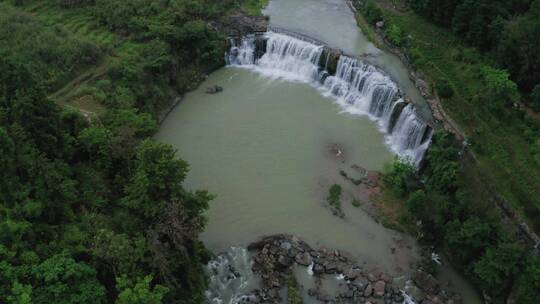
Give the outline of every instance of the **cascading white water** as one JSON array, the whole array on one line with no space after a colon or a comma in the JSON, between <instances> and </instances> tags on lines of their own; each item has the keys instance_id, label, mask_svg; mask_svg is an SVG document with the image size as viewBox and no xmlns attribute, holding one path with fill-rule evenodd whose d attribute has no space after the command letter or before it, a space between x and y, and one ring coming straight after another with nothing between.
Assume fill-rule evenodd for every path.
<instances>
[{"instance_id":1,"label":"cascading white water","mask_svg":"<svg viewBox=\"0 0 540 304\"><path fill-rule=\"evenodd\" d=\"M218 304L237 304L250 302L248 293L257 286L252 271L252 262L246 249L238 247L233 247L227 252L219 255L207 264L206 268L209 278L209 285L206 294L207 299L209 303Z\"/></svg>"},{"instance_id":2,"label":"cascading white water","mask_svg":"<svg viewBox=\"0 0 540 304\"><path fill-rule=\"evenodd\" d=\"M245 37L238 46L233 46L227 56L227 62L231 65L247 67L253 68L263 75L273 78L280 78L293 81L311 82L318 77L319 70L318 63L323 50L323 46L319 46L282 34L270 32L265 34L266 44L266 49L264 55L257 59L255 58L256 48L255 42L253 37Z\"/></svg>"},{"instance_id":3,"label":"cascading white water","mask_svg":"<svg viewBox=\"0 0 540 304\"><path fill-rule=\"evenodd\" d=\"M345 56L340 56L335 75L326 78L323 85L328 92L337 99L339 103L351 113L366 114L379 121L381 126L387 126L392 112L393 106L399 95L399 91L395 84L386 76L381 73L372 66L356 59Z\"/></svg>"},{"instance_id":4,"label":"cascading white water","mask_svg":"<svg viewBox=\"0 0 540 304\"><path fill-rule=\"evenodd\" d=\"M387 133L387 142L395 153L407 159L415 164L419 164L430 142L430 133L425 136L429 126L419 118L411 103L405 107L395 107L398 103L402 102L397 85L387 76L373 66L354 58L343 55L339 57L335 75L327 76L328 72L319 66L324 47L283 34L267 32L264 37L266 44L264 55L257 59L255 55L257 51L254 36L244 38L239 45L234 45L226 57L228 64L252 69L268 77L309 83L318 89L325 95L334 99L348 113L368 116L378 122L382 132ZM395 109L403 109L399 115L396 122L390 130ZM328 66L328 56L325 61Z\"/></svg>"},{"instance_id":5,"label":"cascading white water","mask_svg":"<svg viewBox=\"0 0 540 304\"><path fill-rule=\"evenodd\" d=\"M226 61L227 65L240 65L238 66L246 65L250 65L255 64L255 37L252 35L250 35L245 37L241 40L239 46L234 39L231 39L231 48L226 55Z\"/></svg>"},{"instance_id":6,"label":"cascading white water","mask_svg":"<svg viewBox=\"0 0 540 304\"><path fill-rule=\"evenodd\" d=\"M413 106L409 104L402 110L389 138L390 145L395 152L402 156L408 158L415 163L419 163L422 159L425 152L429 144L429 140L430 134L428 134L428 138L426 141L425 139L428 126L422 121L417 116Z\"/></svg>"}]
</instances>

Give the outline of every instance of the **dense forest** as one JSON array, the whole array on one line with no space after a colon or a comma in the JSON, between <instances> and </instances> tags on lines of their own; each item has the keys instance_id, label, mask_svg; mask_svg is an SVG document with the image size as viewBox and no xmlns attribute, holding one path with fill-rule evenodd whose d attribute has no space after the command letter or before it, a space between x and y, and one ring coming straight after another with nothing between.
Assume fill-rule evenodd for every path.
<instances>
[{"instance_id":1,"label":"dense forest","mask_svg":"<svg viewBox=\"0 0 540 304\"><path fill-rule=\"evenodd\" d=\"M517 303L530 304L537 303L540 299L540 258L504 219L499 211L491 205L489 194L476 192L476 188L471 188L468 169L464 167L460 143L455 140L451 133L439 132L434 137L425 159L424 167L420 172L408 163L397 160L388 168L384 176L384 181L395 196L401 198L404 203L403 222L416 223L421 242L443 248L454 264L459 267L484 294L495 299L505 299L511 294ZM429 265L427 270L435 273L434 265Z\"/></svg>"},{"instance_id":2,"label":"dense forest","mask_svg":"<svg viewBox=\"0 0 540 304\"><path fill-rule=\"evenodd\" d=\"M244 6L248 8L258 5L258 1L186 0L155 1L147 0L111 0L36 1L19 0L0 3L0 175L0 303L201 303L206 284L202 266L211 257L198 238L206 222L204 212L213 196L205 191L188 191L181 185L190 167L177 157L173 148L148 138L156 131L158 113L169 105L172 98L195 86L208 71L223 64L223 37L208 23Z\"/></svg>"},{"instance_id":3,"label":"dense forest","mask_svg":"<svg viewBox=\"0 0 540 304\"><path fill-rule=\"evenodd\" d=\"M477 47L483 51L490 53L496 65L509 71L511 77L526 93L531 94L530 105L540 111L540 1L526 0L497 0L493 1L481 0L410 0L411 7L420 14L426 16L435 22L450 29L459 37L469 44Z\"/></svg>"}]
</instances>

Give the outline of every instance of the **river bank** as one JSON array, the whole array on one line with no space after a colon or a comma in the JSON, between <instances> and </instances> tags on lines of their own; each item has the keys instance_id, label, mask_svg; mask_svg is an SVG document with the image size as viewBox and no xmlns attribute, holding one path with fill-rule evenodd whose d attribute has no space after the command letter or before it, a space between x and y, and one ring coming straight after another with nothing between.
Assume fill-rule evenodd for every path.
<instances>
[{"instance_id":1,"label":"river bank","mask_svg":"<svg viewBox=\"0 0 540 304\"><path fill-rule=\"evenodd\" d=\"M529 262L504 262L506 267L525 268L534 267L534 258L539 239L534 230L538 218L533 199L526 199L536 190L516 188L513 178L520 178L520 185L533 182L535 175L534 170L527 171L526 177L518 174L519 163L493 160L503 159L507 149L511 149L512 159L524 159L530 157L530 152L535 150L534 144L524 144L520 133L526 132L530 125L527 121L517 117L506 117L504 126L491 127L500 117L496 118L479 103L477 93L485 89L485 83L479 75L479 71L488 66L490 61L476 50L465 46L451 33L434 25L407 9L395 10L384 1L373 1L381 12L381 18L373 21L369 28L379 40L385 43L386 47L400 54L401 59L419 74L428 81L421 81L421 87L426 87L435 96L434 105L440 108L444 107L449 114L442 117L452 125L458 125L451 121L450 116L458 121L461 127L451 128L445 128L461 140L467 138L466 145L447 145L442 149L456 149L463 156L456 160L461 165L457 178L460 192L469 193L477 197L471 201L475 206L484 205L485 210L476 216L487 219L496 217L497 224L495 230L503 230L497 236L505 239L510 238L519 258ZM450 232L443 229L436 237L446 248L452 258L460 267L469 269L466 275L478 282L477 286L483 289L485 301L514 301L517 293L527 294L519 284L526 285L523 280L511 287L510 279L497 287L484 283L489 279L482 275L489 271L495 273L494 269L479 271L479 265L485 261L488 255L500 249L497 241L485 246L488 252L481 252L459 259L459 252L446 244L452 236ZM399 48L387 39L389 27L398 28L405 40ZM439 98L441 83L450 86L443 98ZM455 201L451 192L444 195ZM513 198L517 193L521 193L518 201ZM358 9L364 6L356 1ZM362 12L358 12L358 17L363 19ZM430 179L428 174L422 179ZM506 110L514 112L515 108ZM499 148L492 149L493 144ZM425 220L426 216L419 216Z\"/></svg>"}]
</instances>

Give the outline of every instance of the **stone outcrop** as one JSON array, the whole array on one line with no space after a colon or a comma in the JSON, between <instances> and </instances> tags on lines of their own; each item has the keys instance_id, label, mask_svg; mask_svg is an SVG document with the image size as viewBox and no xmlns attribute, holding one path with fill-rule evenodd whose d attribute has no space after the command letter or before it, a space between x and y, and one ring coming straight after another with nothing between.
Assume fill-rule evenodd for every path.
<instances>
[{"instance_id":1,"label":"stone outcrop","mask_svg":"<svg viewBox=\"0 0 540 304\"><path fill-rule=\"evenodd\" d=\"M248 14L241 10L232 13L224 17L217 21L215 21L211 24L215 29L229 37L234 37L239 38L251 34L259 32L265 32L268 27L269 21L268 17L264 16L253 16Z\"/></svg>"},{"instance_id":2,"label":"stone outcrop","mask_svg":"<svg viewBox=\"0 0 540 304\"><path fill-rule=\"evenodd\" d=\"M253 272L261 277L261 287L245 297L245 303L278 303L282 301L280 291L287 287L287 279L293 274L292 267L310 267L316 279L315 287L307 290L307 295L325 303L369 303L400 304L404 302L404 295L402 288L415 297L417 303L461 303L460 297L442 290L439 282L431 275L421 270L416 271L412 280L407 280L407 286L401 286L402 278L393 278L381 271L368 271L355 262L353 258L345 252L325 248L315 249L305 242L296 237L288 235L274 235L262 239L248 246L248 250L253 253ZM321 278L330 275L338 275L344 279L335 290L326 290L322 287Z\"/></svg>"}]
</instances>

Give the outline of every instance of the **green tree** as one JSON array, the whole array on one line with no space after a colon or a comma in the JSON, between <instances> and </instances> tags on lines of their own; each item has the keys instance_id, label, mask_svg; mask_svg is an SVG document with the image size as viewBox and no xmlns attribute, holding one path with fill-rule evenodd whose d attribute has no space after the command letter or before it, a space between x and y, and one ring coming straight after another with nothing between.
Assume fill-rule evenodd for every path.
<instances>
[{"instance_id":1,"label":"green tree","mask_svg":"<svg viewBox=\"0 0 540 304\"><path fill-rule=\"evenodd\" d=\"M168 288L158 284L151 287L152 275L147 276L140 280L133 282L124 275L116 279L117 283L117 288L119 292L118 299L116 300L116 304L160 304L169 290Z\"/></svg>"},{"instance_id":2,"label":"green tree","mask_svg":"<svg viewBox=\"0 0 540 304\"><path fill-rule=\"evenodd\" d=\"M416 168L410 163L408 161L397 158L395 158L393 162L389 165L385 167L385 172L383 176L383 180L387 185L391 187L392 191L398 196L403 197L407 192L415 187L416 179Z\"/></svg>"},{"instance_id":3,"label":"green tree","mask_svg":"<svg viewBox=\"0 0 540 304\"><path fill-rule=\"evenodd\" d=\"M75 261L69 254L65 252L52 256L32 269L32 273L36 280L35 289L33 290L34 300L37 303L57 303L61 304L76 303L104 303L105 299L105 288L96 280L96 271L91 267L84 263Z\"/></svg>"},{"instance_id":4,"label":"green tree","mask_svg":"<svg viewBox=\"0 0 540 304\"><path fill-rule=\"evenodd\" d=\"M512 281L511 279L518 274L519 268L519 264L524 255L524 251L523 247L515 243L507 242L503 242L494 247L489 247L479 261L475 263L473 271L483 285L489 290L499 293L506 289Z\"/></svg>"},{"instance_id":5,"label":"green tree","mask_svg":"<svg viewBox=\"0 0 540 304\"><path fill-rule=\"evenodd\" d=\"M169 203L176 199L181 198L184 191L182 185L188 171L188 165L185 161L175 158L175 151L171 146L166 144L147 139L140 144L137 150L134 175L125 190L127 195L122 201L124 205L145 218L150 219L154 218L160 214L162 210L166 208Z\"/></svg>"},{"instance_id":6,"label":"green tree","mask_svg":"<svg viewBox=\"0 0 540 304\"><path fill-rule=\"evenodd\" d=\"M13 304L32 304L32 286L30 285L26 285L18 283L20 282L15 282L14 281L13 286L11 290L13 294L8 297L8 303Z\"/></svg>"},{"instance_id":7,"label":"green tree","mask_svg":"<svg viewBox=\"0 0 540 304\"><path fill-rule=\"evenodd\" d=\"M509 79L509 75L507 71L493 68L488 66L481 67L482 76L487 89L483 98L488 104L488 108L494 111L498 111L504 108L512 105L519 100L519 94L516 83Z\"/></svg>"},{"instance_id":8,"label":"green tree","mask_svg":"<svg viewBox=\"0 0 540 304\"><path fill-rule=\"evenodd\" d=\"M137 271L141 268L138 267L139 263L143 263L146 246L145 238L141 236L131 237L125 234L118 234L104 229L100 229L94 238L91 250L92 254L97 258L105 262L112 270L115 276L126 275L130 277L136 277L142 275Z\"/></svg>"},{"instance_id":9,"label":"green tree","mask_svg":"<svg viewBox=\"0 0 540 304\"><path fill-rule=\"evenodd\" d=\"M91 126L82 130L78 137L78 141L84 152L86 152L89 157L90 161L97 161L102 167L106 168L110 165L111 161L110 156L110 152L111 132L107 128L95 126Z\"/></svg>"},{"instance_id":10,"label":"green tree","mask_svg":"<svg viewBox=\"0 0 540 304\"><path fill-rule=\"evenodd\" d=\"M469 262L478 258L482 254L484 250L491 242L491 237L493 230L487 222L475 217L467 218L462 224L459 220L454 220L448 223L446 229L446 237L447 243L450 248L458 248L460 249L455 251L462 263L468 264Z\"/></svg>"},{"instance_id":11,"label":"green tree","mask_svg":"<svg viewBox=\"0 0 540 304\"><path fill-rule=\"evenodd\" d=\"M429 202L426 194L423 190L419 189L411 194L407 200L406 203L407 209L414 215L418 218L426 218L426 216L423 211L428 209L426 207Z\"/></svg>"},{"instance_id":12,"label":"green tree","mask_svg":"<svg viewBox=\"0 0 540 304\"><path fill-rule=\"evenodd\" d=\"M540 16L540 1L536 0L531 2L530 8L527 13L512 20L507 25L497 48L497 58L500 63L509 70L515 80L527 91L532 90L534 86L540 83L540 47Z\"/></svg>"},{"instance_id":13,"label":"green tree","mask_svg":"<svg viewBox=\"0 0 540 304\"><path fill-rule=\"evenodd\" d=\"M539 110L540 112L540 85L536 85L533 90L531 94L531 100L530 104L533 109L534 110L538 112Z\"/></svg>"},{"instance_id":14,"label":"green tree","mask_svg":"<svg viewBox=\"0 0 540 304\"><path fill-rule=\"evenodd\" d=\"M525 266L524 271L520 274L516 283L516 289L517 299L518 303L528 304L532 304L539 303L540 299L540 257L532 255L524 262Z\"/></svg>"}]
</instances>

